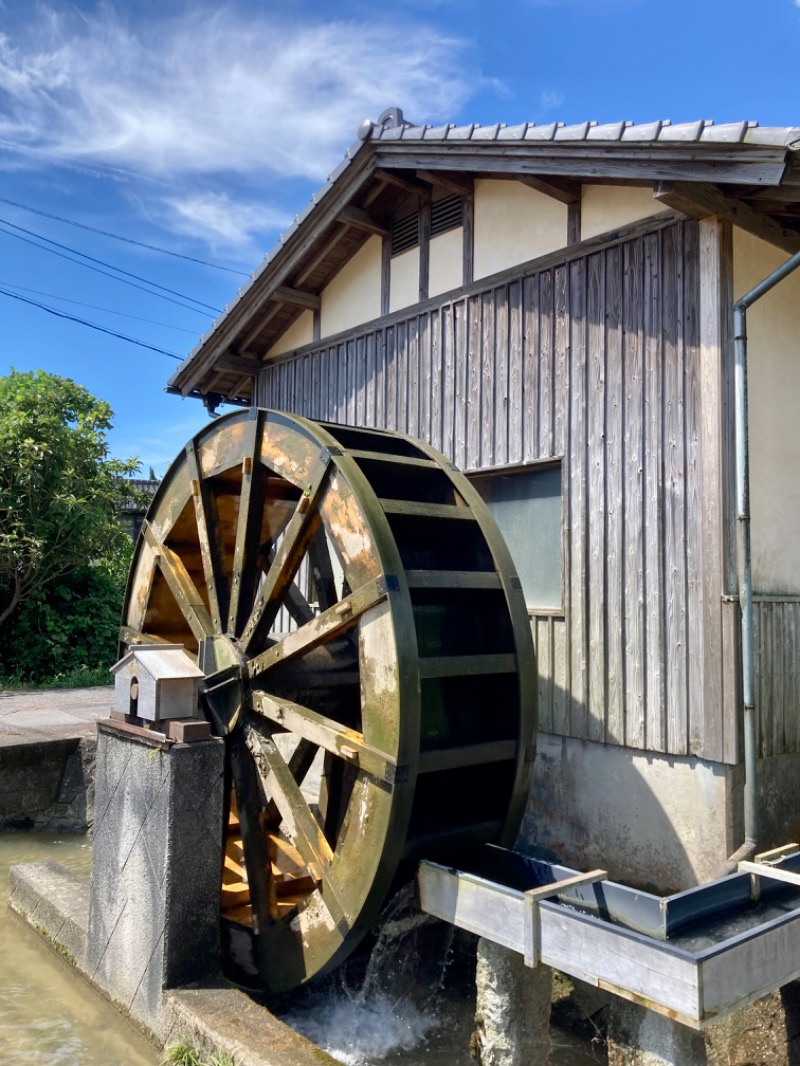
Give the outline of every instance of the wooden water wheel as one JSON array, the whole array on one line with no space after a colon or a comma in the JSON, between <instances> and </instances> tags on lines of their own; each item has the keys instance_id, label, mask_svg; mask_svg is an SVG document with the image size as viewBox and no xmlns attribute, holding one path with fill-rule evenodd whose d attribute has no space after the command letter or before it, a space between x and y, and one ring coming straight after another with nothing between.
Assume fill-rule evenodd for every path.
<instances>
[{"instance_id":1,"label":"wooden water wheel","mask_svg":"<svg viewBox=\"0 0 800 1066\"><path fill-rule=\"evenodd\" d=\"M197 435L170 468L151 506L136 548L123 615L122 645L160 641L183 644L204 672L201 702L215 733L225 737L232 790L220 901L228 966L250 968L267 991L289 990L342 962L370 927L403 862L489 841L512 845L527 797L535 731L536 675L527 613L509 552L474 488L443 456L411 437L322 423L276 412L253 409L219 418ZM251 958L242 962L242 941Z\"/></svg>"}]
</instances>

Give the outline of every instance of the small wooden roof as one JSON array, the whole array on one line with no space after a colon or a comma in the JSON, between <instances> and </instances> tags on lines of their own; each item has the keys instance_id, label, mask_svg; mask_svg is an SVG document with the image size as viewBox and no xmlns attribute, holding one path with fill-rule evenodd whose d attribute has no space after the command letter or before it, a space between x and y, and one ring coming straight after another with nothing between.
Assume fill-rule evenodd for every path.
<instances>
[{"instance_id":1,"label":"small wooden roof","mask_svg":"<svg viewBox=\"0 0 800 1066\"><path fill-rule=\"evenodd\" d=\"M434 189L465 193L475 177L516 179L567 204L578 200L583 182L650 186L658 203L698 219L717 213L791 253L800 249L800 127L761 127L755 121L716 125L708 121L681 123L546 124L417 126L406 121L400 109L390 107L376 122L364 121L343 160L170 379L167 391L203 398L214 393L228 402L252 403L254 378L268 350L302 312L320 308L320 292L372 234L387 235L391 215L401 203Z\"/></svg>"},{"instance_id":2,"label":"small wooden roof","mask_svg":"<svg viewBox=\"0 0 800 1066\"><path fill-rule=\"evenodd\" d=\"M186 653L183 645L152 644L131 647L127 654L110 669L115 675L131 662L141 665L154 680L163 681L200 678L204 676L203 671L199 669Z\"/></svg>"}]
</instances>

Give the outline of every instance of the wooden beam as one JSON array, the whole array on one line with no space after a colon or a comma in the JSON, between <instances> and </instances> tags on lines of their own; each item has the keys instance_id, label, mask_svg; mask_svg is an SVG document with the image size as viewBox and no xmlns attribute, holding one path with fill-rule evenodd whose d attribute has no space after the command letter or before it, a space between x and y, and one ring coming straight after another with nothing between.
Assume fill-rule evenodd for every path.
<instances>
[{"instance_id":1,"label":"wooden beam","mask_svg":"<svg viewBox=\"0 0 800 1066\"><path fill-rule=\"evenodd\" d=\"M213 366L214 370L240 372L238 373L252 375L256 373L260 365L256 359L230 355L221 358L216 361Z\"/></svg>"},{"instance_id":2,"label":"wooden beam","mask_svg":"<svg viewBox=\"0 0 800 1066\"><path fill-rule=\"evenodd\" d=\"M473 190L473 180L446 171L430 170L417 170L417 177L426 184L437 186L451 193L461 196L469 195Z\"/></svg>"},{"instance_id":3,"label":"wooden beam","mask_svg":"<svg viewBox=\"0 0 800 1066\"><path fill-rule=\"evenodd\" d=\"M567 244L570 245L579 243L581 239L581 200L579 199L567 205Z\"/></svg>"},{"instance_id":4,"label":"wooden beam","mask_svg":"<svg viewBox=\"0 0 800 1066\"><path fill-rule=\"evenodd\" d=\"M316 310L321 307L321 300L319 295L310 293L286 286L279 286L274 291L273 298L282 302L307 309Z\"/></svg>"},{"instance_id":5,"label":"wooden beam","mask_svg":"<svg viewBox=\"0 0 800 1066\"><path fill-rule=\"evenodd\" d=\"M521 183L533 189L566 205L581 203L581 182L566 179L550 178L546 179L524 174L512 175Z\"/></svg>"},{"instance_id":6,"label":"wooden beam","mask_svg":"<svg viewBox=\"0 0 800 1066\"><path fill-rule=\"evenodd\" d=\"M362 199L361 206L365 210L369 208L374 201L381 195L386 188L387 184L383 179L378 179L369 191L367 191Z\"/></svg>"},{"instance_id":7,"label":"wooden beam","mask_svg":"<svg viewBox=\"0 0 800 1066\"><path fill-rule=\"evenodd\" d=\"M654 198L661 203L694 219L701 219L716 216L727 220L758 237L792 254L800 250L800 232L782 226L772 218L755 211L742 201L727 196L716 186L704 183L659 182L654 185Z\"/></svg>"},{"instance_id":8,"label":"wooden beam","mask_svg":"<svg viewBox=\"0 0 800 1066\"><path fill-rule=\"evenodd\" d=\"M274 317L283 309L284 305L282 301L275 301L263 316L259 317L256 323L244 336L236 345L236 355L245 355L248 351L252 343ZM256 357L260 359L264 352L258 352Z\"/></svg>"},{"instance_id":9,"label":"wooden beam","mask_svg":"<svg viewBox=\"0 0 800 1066\"><path fill-rule=\"evenodd\" d=\"M413 195L419 196L425 193L427 187L424 183L413 178L404 176L391 171L377 169L374 176L384 182L385 184L393 186Z\"/></svg>"},{"instance_id":10,"label":"wooden beam","mask_svg":"<svg viewBox=\"0 0 800 1066\"><path fill-rule=\"evenodd\" d=\"M373 234L383 236L387 235L389 231L387 227L365 211L357 207L347 206L338 214L338 220L344 222L348 225L361 229Z\"/></svg>"},{"instance_id":11,"label":"wooden beam","mask_svg":"<svg viewBox=\"0 0 800 1066\"><path fill-rule=\"evenodd\" d=\"M297 276L294 284L299 285L304 284L307 280L319 267L347 232L347 226L344 224L338 224L333 233L322 245L319 250L310 261Z\"/></svg>"}]
</instances>

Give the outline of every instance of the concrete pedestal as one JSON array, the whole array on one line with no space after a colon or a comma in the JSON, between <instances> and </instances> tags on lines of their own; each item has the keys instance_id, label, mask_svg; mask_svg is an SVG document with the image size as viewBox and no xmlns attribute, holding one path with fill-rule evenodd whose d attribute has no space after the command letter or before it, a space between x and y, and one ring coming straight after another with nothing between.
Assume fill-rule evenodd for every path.
<instances>
[{"instance_id":1,"label":"concrete pedestal","mask_svg":"<svg viewBox=\"0 0 800 1066\"><path fill-rule=\"evenodd\" d=\"M476 981L477 992L476 1011L476 1029L473 1035L472 1050L473 1056L481 1066L544 1066L549 1061L550 1041L549 1027L552 992L552 972L548 966L526 967L521 954L482 938L478 942Z\"/></svg>"},{"instance_id":2,"label":"concrete pedestal","mask_svg":"<svg viewBox=\"0 0 800 1066\"><path fill-rule=\"evenodd\" d=\"M98 723L95 823L86 966L90 978L126 1007L134 1018L155 1032L160 1030L162 991L217 973L219 957L219 890L222 838L224 747L219 739L167 746L145 737L133 735L110 723Z\"/></svg>"},{"instance_id":3,"label":"concrete pedestal","mask_svg":"<svg viewBox=\"0 0 800 1066\"><path fill-rule=\"evenodd\" d=\"M608 1034L608 1066L793 1066L800 1061L800 986L794 982L699 1033L627 1001L615 998L609 1009Z\"/></svg>"}]
</instances>

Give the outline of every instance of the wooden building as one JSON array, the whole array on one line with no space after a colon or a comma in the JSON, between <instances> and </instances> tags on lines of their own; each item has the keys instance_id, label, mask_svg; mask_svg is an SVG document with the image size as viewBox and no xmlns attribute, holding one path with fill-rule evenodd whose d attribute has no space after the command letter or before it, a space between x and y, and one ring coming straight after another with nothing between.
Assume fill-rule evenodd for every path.
<instances>
[{"instance_id":1,"label":"wooden building","mask_svg":"<svg viewBox=\"0 0 800 1066\"><path fill-rule=\"evenodd\" d=\"M732 304L800 246L800 130L734 123L414 127L392 108L360 129L355 146L170 381L171 390L207 400L254 403L327 420L393 429L423 437L474 477L508 538L526 593L538 659L540 732L534 784L521 843L548 846L575 866L603 866L618 878L667 890L710 878L742 841L741 668L734 489ZM763 848L795 839L800 829L800 701L797 645L800 629L800 382L800 271L755 305L749 315L751 489L755 626L758 780Z\"/></svg>"}]
</instances>

